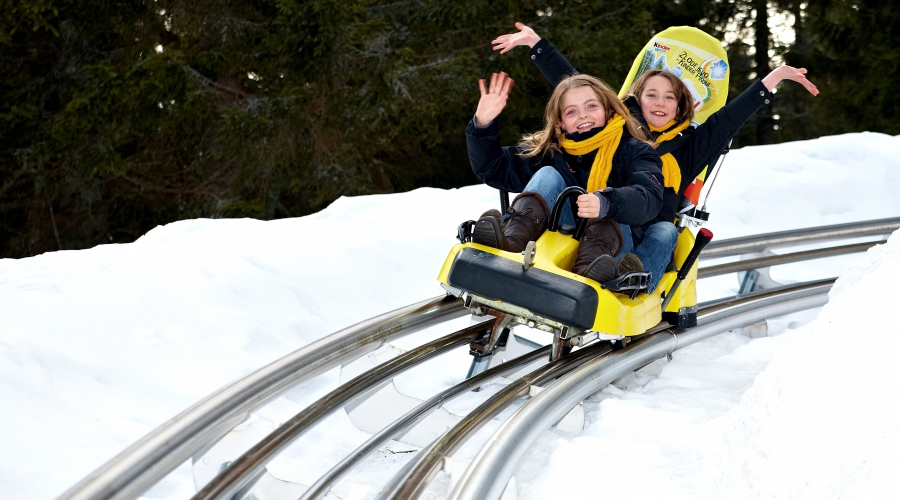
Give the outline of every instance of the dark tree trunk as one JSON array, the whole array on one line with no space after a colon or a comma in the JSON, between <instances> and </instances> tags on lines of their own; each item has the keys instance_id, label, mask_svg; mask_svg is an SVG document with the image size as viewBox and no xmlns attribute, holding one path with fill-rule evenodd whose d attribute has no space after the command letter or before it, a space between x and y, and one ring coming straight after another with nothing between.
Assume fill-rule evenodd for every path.
<instances>
[{"instance_id":1,"label":"dark tree trunk","mask_svg":"<svg viewBox=\"0 0 900 500\"><path fill-rule=\"evenodd\" d=\"M765 77L771 70L769 66L769 34L767 8L767 0L754 0L754 6L756 14L755 27L755 63L757 78L761 79ZM771 144L771 132L773 126L771 108L767 106L761 109L757 116L757 144Z\"/></svg>"},{"instance_id":2,"label":"dark tree trunk","mask_svg":"<svg viewBox=\"0 0 900 500\"><path fill-rule=\"evenodd\" d=\"M794 24L793 28L795 33L795 45L803 46L805 43L803 27L802 12L800 7L801 3L799 0L793 2L790 10L794 17Z\"/></svg>"}]
</instances>

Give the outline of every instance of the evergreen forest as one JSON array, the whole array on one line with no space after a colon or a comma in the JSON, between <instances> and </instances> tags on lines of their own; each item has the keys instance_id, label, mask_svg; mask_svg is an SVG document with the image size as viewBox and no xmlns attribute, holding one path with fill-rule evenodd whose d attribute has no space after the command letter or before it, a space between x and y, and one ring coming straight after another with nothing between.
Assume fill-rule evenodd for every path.
<instances>
[{"instance_id":1,"label":"evergreen forest","mask_svg":"<svg viewBox=\"0 0 900 500\"><path fill-rule=\"evenodd\" d=\"M55 250L133 241L159 224L190 218L252 217L265 220L306 215L321 210L338 197L403 191L422 186L449 188L478 183L467 162L464 129L478 102L477 79L505 70L516 83L503 117L503 143L514 144L522 133L538 130L550 88L522 47L500 57L489 42L521 21L549 39L580 71L598 76L618 88L643 44L655 33L676 24L695 26L723 41L730 58L732 98L778 63L805 68L822 93L816 98L790 82L782 84L773 105L746 126L732 147L790 141L858 131L900 134L900 4L881 0L633 0L626 2L591 0L0 0L0 257L20 258Z\"/></svg>"}]
</instances>

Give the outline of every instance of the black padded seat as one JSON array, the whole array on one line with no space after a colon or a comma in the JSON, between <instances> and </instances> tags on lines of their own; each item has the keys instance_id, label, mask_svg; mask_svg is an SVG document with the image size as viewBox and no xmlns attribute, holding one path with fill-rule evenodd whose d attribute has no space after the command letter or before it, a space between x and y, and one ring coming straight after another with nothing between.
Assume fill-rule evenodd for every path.
<instances>
[{"instance_id":1,"label":"black padded seat","mask_svg":"<svg viewBox=\"0 0 900 500\"><path fill-rule=\"evenodd\" d=\"M598 305L597 291L589 285L533 267L525 271L521 263L472 248L464 248L458 254L451 267L448 277L448 285L491 300L507 302L526 309L537 315L580 329L588 329L593 326Z\"/></svg>"}]
</instances>

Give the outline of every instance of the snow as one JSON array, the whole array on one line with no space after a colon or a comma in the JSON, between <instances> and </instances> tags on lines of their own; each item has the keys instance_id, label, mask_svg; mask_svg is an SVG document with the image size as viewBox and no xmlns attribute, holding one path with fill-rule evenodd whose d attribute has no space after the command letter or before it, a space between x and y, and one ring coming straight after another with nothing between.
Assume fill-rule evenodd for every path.
<instances>
[{"instance_id":1,"label":"snow","mask_svg":"<svg viewBox=\"0 0 900 500\"><path fill-rule=\"evenodd\" d=\"M314 340L365 319L443 293L435 280L460 223L496 206L496 192L481 185L454 190L422 189L400 194L339 199L321 213L289 220L189 220L156 228L134 243L56 252L22 260L0 259L0 448L0 498L52 499L141 437L216 389ZM893 315L894 283L900 276L900 236L865 253L773 268L772 277L785 283L841 275L824 309L768 321L768 337L752 339L733 331L681 351L656 376L645 372L628 375L585 401L586 427L579 436L550 429L520 464L515 478L519 499L614 495L636 498L657 494L672 498L862 498L897 496L891 474L899 465L900 433L893 430L900 411L890 389L898 337ZM731 151L710 199L710 229L721 239L759 233L899 216L900 200L893 193L900 179L894 158L900 137L862 133ZM273 475L308 485L367 437L340 412L297 442L269 467ZM341 498L371 498L382 482L414 455L412 446L394 442L366 461L357 474L334 489ZM469 356L459 351L397 378L398 388L423 398L464 379ZM338 385L337 369L302 385L258 413L279 423ZM189 498L193 492L190 464L185 464L145 494L145 498ZM700 281L701 301L737 292L738 282L733 275ZM405 349L468 324L465 318L394 343ZM500 385L500 380L452 404L463 413ZM447 492L453 477L440 475L429 495ZM460 468L478 451L474 443L458 453ZM487 437L499 425L497 420L481 432Z\"/></svg>"}]
</instances>

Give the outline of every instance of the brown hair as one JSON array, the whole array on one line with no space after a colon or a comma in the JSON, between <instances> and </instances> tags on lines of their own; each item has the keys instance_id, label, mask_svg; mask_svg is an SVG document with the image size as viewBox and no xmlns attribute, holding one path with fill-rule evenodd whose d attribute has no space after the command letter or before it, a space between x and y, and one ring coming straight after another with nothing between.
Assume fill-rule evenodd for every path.
<instances>
[{"instance_id":1,"label":"brown hair","mask_svg":"<svg viewBox=\"0 0 900 500\"><path fill-rule=\"evenodd\" d=\"M635 79L628 93L636 98L640 104L641 95L645 89L649 79L657 76L661 76L669 80L673 87L677 103L677 109L675 121L678 125L685 120L692 120L694 115L694 102L693 97L687 87L687 84L680 79L673 73L669 71L657 69L650 69L641 74L638 78Z\"/></svg>"},{"instance_id":2,"label":"brown hair","mask_svg":"<svg viewBox=\"0 0 900 500\"><path fill-rule=\"evenodd\" d=\"M625 120L625 126L630 134L641 141L646 135L641 132L639 124L635 118L630 115L628 109L609 86L599 79L588 75L579 74L564 79L555 88L546 106L545 117L545 126L543 130L523 137L520 143L526 150L520 155L527 158L540 155L548 151L559 151L563 133L559 125L561 118L561 104L564 93L571 89L588 86L592 88L604 110L608 122L616 114L623 116Z\"/></svg>"}]
</instances>

